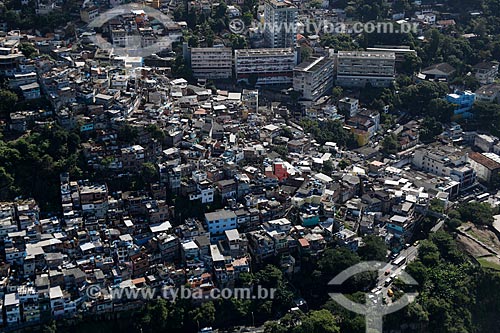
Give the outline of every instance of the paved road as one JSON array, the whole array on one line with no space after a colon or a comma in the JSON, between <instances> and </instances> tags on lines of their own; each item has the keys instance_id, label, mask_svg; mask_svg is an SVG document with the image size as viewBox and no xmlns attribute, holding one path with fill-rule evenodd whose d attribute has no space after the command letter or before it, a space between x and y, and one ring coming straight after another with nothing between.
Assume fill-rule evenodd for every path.
<instances>
[{"instance_id":1,"label":"paved road","mask_svg":"<svg viewBox=\"0 0 500 333\"><path fill-rule=\"evenodd\" d=\"M406 267L406 265L416 259L418 254L418 246L420 245L415 246L411 245L408 249L403 249L400 253L398 257L405 256L407 259L406 263L400 266L396 266L392 264L392 260L388 263L379 271L379 275L375 295L385 297L383 296L387 296L387 292L391 287L391 285L385 287L385 280L392 276L398 276ZM389 274L385 275L388 270ZM372 299L375 300L379 297ZM386 299L389 300L389 298Z\"/></svg>"},{"instance_id":2,"label":"paved road","mask_svg":"<svg viewBox=\"0 0 500 333\"><path fill-rule=\"evenodd\" d=\"M411 245L408 249L403 249L400 253L398 257L403 256L407 258L407 262L399 267L392 264L392 261L388 263L383 268L380 272L378 286L383 286L385 281L387 277L395 273L397 275L406 267L407 263L413 261L417 257L418 251L418 246L419 245L415 246ZM386 270L391 272L387 275L385 275Z\"/></svg>"},{"instance_id":3,"label":"paved road","mask_svg":"<svg viewBox=\"0 0 500 333\"><path fill-rule=\"evenodd\" d=\"M403 256L407 258L407 262L400 267L398 267L392 264L393 259L388 263L383 268L379 273L379 276L377 286L383 288L385 293L390 287L384 287L385 281L388 277L396 275L396 276L400 274L402 270L406 268L407 264L413 261L417 258L419 245L416 246L412 245L407 249L403 249L400 253L398 257ZM435 233L442 228L444 224L444 220L439 220L437 224L432 228L431 232ZM385 272L390 270L390 273L386 275Z\"/></svg>"},{"instance_id":4,"label":"paved road","mask_svg":"<svg viewBox=\"0 0 500 333\"><path fill-rule=\"evenodd\" d=\"M444 224L444 220L439 220L437 224L431 229L431 233L434 233L438 231L442 228Z\"/></svg>"}]
</instances>

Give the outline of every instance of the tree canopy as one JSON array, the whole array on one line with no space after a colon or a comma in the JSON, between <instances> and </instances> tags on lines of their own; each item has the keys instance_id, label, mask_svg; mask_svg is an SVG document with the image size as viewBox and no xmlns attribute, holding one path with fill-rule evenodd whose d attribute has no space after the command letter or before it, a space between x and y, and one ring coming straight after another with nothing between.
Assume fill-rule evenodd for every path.
<instances>
[{"instance_id":1,"label":"tree canopy","mask_svg":"<svg viewBox=\"0 0 500 333\"><path fill-rule=\"evenodd\" d=\"M309 120L305 119L300 122L300 124L306 132L311 133L313 136L319 143L323 144L326 142L334 142L341 146L346 147L356 147L356 142L352 133L344 129L342 123L338 121L329 120L325 122L320 122L313 120Z\"/></svg>"}]
</instances>

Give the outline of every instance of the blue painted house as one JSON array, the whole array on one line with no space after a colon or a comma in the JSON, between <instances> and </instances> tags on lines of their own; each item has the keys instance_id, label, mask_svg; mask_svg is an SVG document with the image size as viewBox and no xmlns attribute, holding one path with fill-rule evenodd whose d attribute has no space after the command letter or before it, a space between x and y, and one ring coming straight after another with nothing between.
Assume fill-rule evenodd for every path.
<instances>
[{"instance_id":1,"label":"blue painted house","mask_svg":"<svg viewBox=\"0 0 500 333\"><path fill-rule=\"evenodd\" d=\"M451 103L455 105L456 107L454 111L454 118L471 118L472 116L471 110L476 98L476 94L470 91L458 91L447 95L446 100Z\"/></svg>"}]
</instances>

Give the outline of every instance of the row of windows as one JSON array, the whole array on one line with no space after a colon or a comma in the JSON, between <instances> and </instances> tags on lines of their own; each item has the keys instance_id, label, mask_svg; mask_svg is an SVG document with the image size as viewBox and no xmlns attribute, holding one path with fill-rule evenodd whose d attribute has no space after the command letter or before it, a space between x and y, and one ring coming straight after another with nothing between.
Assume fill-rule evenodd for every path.
<instances>
[{"instance_id":1,"label":"row of windows","mask_svg":"<svg viewBox=\"0 0 500 333\"><path fill-rule=\"evenodd\" d=\"M227 225L225 224L221 226L219 225L213 226L217 229L224 228L222 229L227 228ZM236 227L236 223L232 223L228 225L230 226L228 227Z\"/></svg>"}]
</instances>

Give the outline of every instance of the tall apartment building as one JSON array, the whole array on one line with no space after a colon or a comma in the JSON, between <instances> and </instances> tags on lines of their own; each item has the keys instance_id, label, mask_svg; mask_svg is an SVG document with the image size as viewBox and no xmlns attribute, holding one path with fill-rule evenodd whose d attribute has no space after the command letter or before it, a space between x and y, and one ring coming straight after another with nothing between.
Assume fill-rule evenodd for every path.
<instances>
[{"instance_id":1,"label":"tall apartment building","mask_svg":"<svg viewBox=\"0 0 500 333\"><path fill-rule=\"evenodd\" d=\"M276 84L291 84L293 81L293 70L297 63L297 55L294 49L290 48L278 48L268 49L243 49L235 51L235 71L237 81L245 81L250 82L255 79L257 85Z\"/></svg>"},{"instance_id":2,"label":"tall apartment building","mask_svg":"<svg viewBox=\"0 0 500 333\"><path fill-rule=\"evenodd\" d=\"M476 172L470 167L467 153L454 147L448 146L427 146L429 147L416 149L412 160L412 165L418 169L442 177L448 177L457 182L460 190L464 189L474 184L476 180ZM450 193L453 195L458 193Z\"/></svg>"},{"instance_id":3,"label":"tall apartment building","mask_svg":"<svg viewBox=\"0 0 500 333\"><path fill-rule=\"evenodd\" d=\"M108 209L108 191L107 187L104 183L103 185L83 185L79 186L80 203L83 211L86 214L91 214L97 216L95 217L101 218L105 216Z\"/></svg>"},{"instance_id":4,"label":"tall apartment building","mask_svg":"<svg viewBox=\"0 0 500 333\"><path fill-rule=\"evenodd\" d=\"M258 112L259 102L259 94L258 90L253 90L243 89L241 97L242 103L243 105L247 107L249 112L256 113Z\"/></svg>"},{"instance_id":5,"label":"tall apartment building","mask_svg":"<svg viewBox=\"0 0 500 333\"><path fill-rule=\"evenodd\" d=\"M283 0L266 0L264 6L264 38L267 46L273 48L294 47L296 42L296 34L298 18L298 8L290 2Z\"/></svg>"},{"instance_id":6,"label":"tall apartment building","mask_svg":"<svg viewBox=\"0 0 500 333\"><path fill-rule=\"evenodd\" d=\"M227 79L232 77L232 49L230 48L214 47L210 48L191 48L191 66L194 77L202 79Z\"/></svg>"},{"instance_id":7,"label":"tall apartment building","mask_svg":"<svg viewBox=\"0 0 500 333\"><path fill-rule=\"evenodd\" d=\"M339 51L337 62L337 77L336 84L345 87L365 87L368 83L374 87L389 87L394 80L395 76L395 54L391 52L378 52L356 51Z\"/></svg>"},{"instance_id":8,"label":"tall apartment building","mask_svg":"<svg viewBox=\"0 0 500 333\"><path fill-rule=\"evenodd\" d=\"M327 93L330 92L333 86L334 64L333 59L324 56L320 57L314 57L309 60L302 63L295 68L293 74L293 89L296 91L301 93L303 99L311 101L316 101L321 97Z\"/></svg>"}]
</instances>

